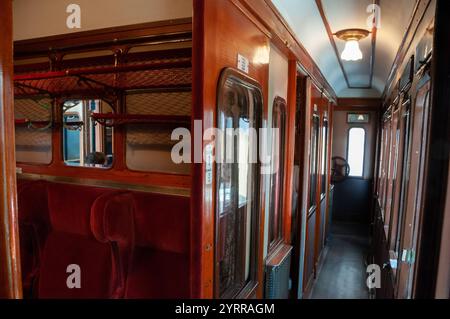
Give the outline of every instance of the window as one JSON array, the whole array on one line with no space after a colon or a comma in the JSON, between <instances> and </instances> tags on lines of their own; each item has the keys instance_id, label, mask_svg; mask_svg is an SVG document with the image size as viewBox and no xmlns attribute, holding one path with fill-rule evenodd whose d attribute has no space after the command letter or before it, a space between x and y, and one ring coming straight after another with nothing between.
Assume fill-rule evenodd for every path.
<instances>
[{"instance_id":1,"label":"window","mask_svg":"<svg viewBox=\"0 0 450 319\"><path fill-rule=\"evenodd\" d=\"M276 247L283 239L283 209L282 205L283 201L284 164L285 160L284 151L286 128L286 103L284 99L277 97L274 101L272 116L272 128L277 129L273 131L272 138L272 165L274 166L273 173L270 177L270 184L269 221L269 251Z\"/></svg>"},{"instance_id":2,"label":"window","mask_svg":"<svg viewBox=\"0 0 450 319\"><path fill-rule=\"evenodd\" d=\"M20 163L37 164L50 164L52 160L52 110L53 100L49 97L43 96L37 97L15 98L14 102L15 118L16 123L15 128L16 161Z\"/></svg>"},{"instance_id":3,"label":"window","mask_svg":"<svg viewBox=\"0 0 450 319\"><path fill-rule=\"evenodd\" d=\"M126 127L126 165L130 170L144 172L157 172L186 175L190 174L191 163L176 163L172 160L171 155L172 148L178 141L172 140L171 137L174 128L186 126L180 124L175 126L169 124L165 125L160 125L151 123L139 124L128 124ZM137 90L129 92L125 95L126 110L127 115L152 116L176 116L188 118L190 124L191 113L192 95L190 90L183 89L178 91L165 91ZM188 152L185 148L183 151Z\"/></svg>"},{"instance_id":4,"label":"window","mask_svg":"<svg viewBox=\"0 0 450 319\"><path fill-rule=\"evenodd\" d=\"M357 177L363 177L364 164L365 142L365 130L362 128L350 128L348 136L348 149L347 160L349 164L350 168L350 176Z\"/></svg>"},{"instance_id":5,"label":"window","mask_svg":"<svg viewBox=\"0 0 450 319\"><path fill-rule=\"evenodd\" d=\"M325 195L327 188L327 182L328 160L328 121L325 117L322 129L322 157L321 178L321 195Z\"/></svg>"},{"instance_id":6,"label":"window","mask_svg":"<svg viewBox=\"0 0 450 319\"><path fill-rule=\"evenodd\" d=\"M316 205L317 186L318 164L319 140L320 120L318 115L314 113L313 117L311 131L311 146L310 169L310 192L309 197L310 203L309 207L310 209Z\"/></svg>"},{"instance_id":7,"label":"window","mask_svg":"<svg viewBox=\"0 0 450 319\"><path fill-rule=\"evenodd\" d=\"M91 116L92 113L111 113L112 109L109 104L101 100L68 100L63 103L63 155L65 164L69 166L76 166L98 168L107 168L112 166L113 158L113 129L99 124L94 121Z\"/></svg>"},{"instance_id":8,"label":"window","mask_svg":"<svg viewBox=\"0 0 450 319\"><path fill-rule=\"evenodd\" d=\"M217 127L223 132L231 128L235 133L231 139L224 134L219 138L218 151L226 159L232 156L233 160L221 161L217 164L216 233L216 269L217 277L215 291L217 298L231 298L238 297L240 292L248 285L256 282L256 247L259 229L257 225L259 208L259 165L250 160L250 151L257 151L257 143L250 139L253 128L257 130L261 127L262 97L260 88L250 80L244 80L241 75L236 73L230 69L226 69L223 73L219 85Z\"/></svg>"}]
</instances>

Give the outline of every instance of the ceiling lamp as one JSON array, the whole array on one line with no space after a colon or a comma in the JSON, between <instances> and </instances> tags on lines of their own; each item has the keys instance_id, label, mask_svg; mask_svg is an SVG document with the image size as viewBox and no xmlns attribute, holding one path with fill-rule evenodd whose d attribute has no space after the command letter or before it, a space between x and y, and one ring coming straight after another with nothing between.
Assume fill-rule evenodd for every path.
<instances>
[{"instance_id":1,"label":"ceiling lamp","mask_svg":"<svg viewBox=\"0 0 450 319\"><path fill-rule=\"evenodd\" d=\"M341 59L345 61L355 61L362 60L363 56L359 46L359 41L367 37L370 32L366 30L362 29L346 29L340 31L335 34L339 39L346 41L345 48L341 55Z\"/></svg>"}]
</instances>

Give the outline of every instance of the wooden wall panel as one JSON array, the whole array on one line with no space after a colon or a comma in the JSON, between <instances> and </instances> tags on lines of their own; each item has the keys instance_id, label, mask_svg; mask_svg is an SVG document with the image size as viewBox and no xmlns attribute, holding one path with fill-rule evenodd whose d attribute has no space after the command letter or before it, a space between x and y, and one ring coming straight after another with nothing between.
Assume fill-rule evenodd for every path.
<instances>
[{"instance_id":1,"label":"wooden wall panel","mask_svg":"<svg viewBox=\"0 0 450 319\"><path fill-rule=\"evenodd\" d=\"M216 116L217 84L222 70L227 67L236 68L238 53L250 59L249 76L261 84L263 90L264 100L263 118L267 120L268 72L268 64L256 63L253 58L270 47L267 31L253 19L248 18L251 14L234 1L224 0L207 1L195 0L194 5L194 105L194 117L203 121L203 130L216 126ZM204 176L205 164L195 164L193 172L192 203L192 227L193 237L192 284L194 297L213 298L214 252L213 246L214 240L215 198L215 173L212 184L207 185ZM263 285L262 241L261 239L258 251L258 279L260 284L257 288L257 297L263 297ZM260 224L262 239L263 231L263 219ZM203 148L211 142L204 141ZM265 211L260 212L262 218Z\"/></svg>"},{"instance_id":2,"label":"wooden wall panel","mask_svg":"<svg viewBox=\"0 0 450 319\"><path fill-rule=\"evenodd\" d=\"M14 120L13 99L13 63L12 16L12 0L0 1L0 26L2 33L0 40L0 298L22 298L22 289L20 263L18 221L17 212L15 158Z\"/></svg>"}]
</instances>

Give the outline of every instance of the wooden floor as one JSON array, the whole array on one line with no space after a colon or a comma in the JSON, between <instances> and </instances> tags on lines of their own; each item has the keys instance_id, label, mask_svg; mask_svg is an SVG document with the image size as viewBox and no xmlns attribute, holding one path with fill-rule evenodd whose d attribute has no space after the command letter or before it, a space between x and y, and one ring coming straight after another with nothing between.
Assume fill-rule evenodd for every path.
<instances>
[{"instance_id":1,"label":"wooden floor","mask_svg":"<svg viewBox=\"0 0 450 319\"><path fill-rule=\"evenodd\" d=\"M311 299L369 299L368 290L366 284L366 258L369 248L369 235L368 226L360 224L342 223L333 224L327 253L323 265L319 271L317 279L312 289L311 295Z\"/></svg>"}]
</instances>

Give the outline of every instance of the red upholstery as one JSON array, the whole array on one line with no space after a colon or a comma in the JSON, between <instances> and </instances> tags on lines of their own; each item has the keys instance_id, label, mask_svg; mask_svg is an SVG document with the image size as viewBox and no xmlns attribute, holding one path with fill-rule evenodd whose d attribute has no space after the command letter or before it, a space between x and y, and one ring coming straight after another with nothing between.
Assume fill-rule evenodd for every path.
<instances>
[{"instance_id":1,"label":"red upholstery","mask_svg":"<svg viewBox=\"0 0 450 319\"><path fill-rule=\"evenodd\" d=\"M136 233L136 246L133 261L128 275L127 298L189 298L189 198L135 192L134 194L136 209L135 213Z\"/></svg>"},{"instance_id":2,"label":"red upholstery","mask_svg":"<svg viewBox=\"0 0 450 319\"><path fill-rule=\"evenodd\" d=\"M90 222L92 231L98 242L111 244L113 261L116 276L113 280L115 288L111 297L116 298L122 298L125 294L127 276L132 259L135 240L134 209L134 200L131 194L127 193L111 193L97 199L93 205Z\"/></svg>"},{"instance_id":3,"label":"red upholstery","mask_svg":"<svg viewBox=\"0 0 450 319\"><path fill-rule=\"evenodd\" d=\"M132 299L174 299L189 298L190 294L189 283L189 255L154 250L142 247L136 247L133 265L128 277L128 287L126 297Z\"/></svg>"},{"instance_id":4,"label":"red upholstery","mask_svg":"<svg viewBox=\"0 0 450 319\"><path fill-rule=\"evenodd\" d=\"M52 229L45 245L41 263L39 287L39 298L111 298L122 297L124 284L122 278L127 278L119 261L121 243L133 242L125 237L130 236L130 232L122 232L119 226L122 222L131 225L132 215L129 210L123 211L124 205L116 207L108 202L118 195L125 195L98 188L71 185L55 184L49 184L48 189L49 212ZM67 279L70 274L67 270L68 266L73 264L78 265L81 271L81 288L70 289L67 285ZM91 221L95 230L91 230ZM99 203L94 202L99 199Z\"/></svg>"},{"instance_id":5,"label":"red upholstery","mask_svg":"<svg viewBox=\"0 0 450 319\"><path fill-rule=\"evenodd\" d=\"M184 254L188 254L189 244L189 198L165 195L149 193L145 193L135 192L134 195L136 207L136 245L151 248L158 250Z\"/></svg>"},{"instance_id":6,"label":"red upholstery","mask_svg":"<svg viewBox=\"0 0 450 319\"><path fill-rule=\"evenodd\" d=\"M19 214L21 222L21 249L24 281L30 288L36 286L36 297L43 298L186 298L190 296L189 273L189 198L137 192L123 192L86 186L41 182L19 183ZM69 275L66 268L72 264L79 265L81 270L81 289L69 289L66 282ZM34 283L38 277L38 287Z\"/></svg>"},{"instance_id":7,"label":"red upholstery","mask_svg":"<svg viewBox=\"0 0 450 319\"><path fill-rule=\"evenodd\" d=\"M24 297L29 298L36 295L36 286L38 278L42 249L49 231L49 223L47 199L47 183L40 181L30 181L18 180L18 206L19 228L23 290Z\"/></svg>"}]
</instances>

